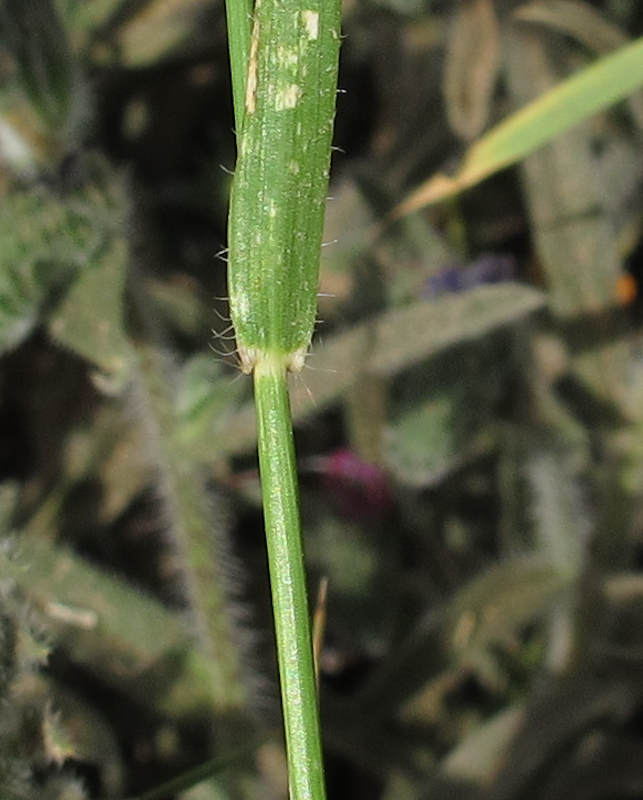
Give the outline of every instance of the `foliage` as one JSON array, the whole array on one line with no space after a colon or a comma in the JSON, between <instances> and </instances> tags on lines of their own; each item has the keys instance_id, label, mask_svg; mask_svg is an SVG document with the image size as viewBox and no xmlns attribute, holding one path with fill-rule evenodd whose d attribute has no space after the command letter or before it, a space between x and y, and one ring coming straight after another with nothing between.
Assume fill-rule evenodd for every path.
<instances>
[{"instance_id":1,"label":"foliage","mask_svg":"<svg viewBox=\"0 0 643 800\"><path fill-rule=\"evenodd\" d=\"M335 154L326 223L316 337L303 374L291 377L311 593L328 577L328 598L315 611L326 624L318 665L329 795L338 798L634 798L641 787L642 459L640 320L642 163L640 95L602 111L457 198L393 221L391 214L431 175L453 169L495 126L643 31L641 4L614 0L538 2L467 0L456 3L361 2L346 5ZM2 195L0 293L1 558L0 795L11 799L136 797L185 774L157 798L285 797L286 791L256 465L255 413L229 337L224 261L227 199L235 144L222 6L213 0L59 0L18 3L0 3L0 191Z\"/></svg>"}]
</instances>

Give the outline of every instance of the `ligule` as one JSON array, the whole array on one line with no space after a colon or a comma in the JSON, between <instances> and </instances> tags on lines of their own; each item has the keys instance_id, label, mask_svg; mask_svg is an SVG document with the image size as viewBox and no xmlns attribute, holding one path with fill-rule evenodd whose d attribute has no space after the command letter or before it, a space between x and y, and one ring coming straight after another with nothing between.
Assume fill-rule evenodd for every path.
<instances>
[{"instance_id":1,"label":"ligule","mask_svg":"<svg viewBox=\"0 0 643 800\"><path fill-rule=\"evenodd\" d=\"M336 90L339 41L340 7L338 0L280 0L256 0L245 97L245 114L231 195L229 225L229 287L231 311L242 369L249 374L265 355L281 359L288 370L301 370L312 335L315 320L319 261L328 178Z\"/></svg>"}]
</instances>

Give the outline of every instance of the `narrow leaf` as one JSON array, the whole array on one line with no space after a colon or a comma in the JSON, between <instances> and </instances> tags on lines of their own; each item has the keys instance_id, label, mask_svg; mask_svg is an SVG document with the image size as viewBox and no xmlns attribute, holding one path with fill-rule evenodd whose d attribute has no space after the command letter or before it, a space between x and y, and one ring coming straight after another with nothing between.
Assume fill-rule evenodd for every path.
<instances>
[{"instance_id":1,"label":"narrow leaf","mask_svg":"<svg viewBox=\"0 0 643 800\"><path fill-rule=\"evenodd\" d=\"M392 212L392 217L396 218L443 200L477 184L494 173L517 162L565 131L594 114L625 98L643 84L643 37L589 66L521 109L493 129L469 148L459 170L452 176L438 174L423 184Z\"/></svg>"},{"instance_id":2,"label":"narrow leaf","mask_svg":"<svg viewBox=\"0 0 643 800\"><path fill-rule=\"evenodd\" d=\"M514 19L544 25L558 32L572 37L594 54L602 57L628 44L629 38L623 30L587 3L576 0L537 0L521 6L514 11ZM629 98L628 103L631 112L636 119L639 127L643 127L643 95L639 90Z\"/></svg>"},{"instance_id":3,"label":"narrow leaf","mask_svg":"<svg viewBox=\"0 0 643 800\"><path fill-rule=\"evenodd\" d=\"M459 343L470 341L501 326L515 323L545 306L545 296L531 287L515 284L498 284L478 287L460 295L446 296L435 302L418 302L407 307L392 310L371 321L365 322L316 346L309 360L310 369L305 371L303 378L293 376L291 387L294 417L299 418L321 410L340 397L363 375L392 376L421 361L432 357ZM218 453L243 452L254 445L255 440L253 407L247 405L234 415L228 416L217 429Z\"/></svg>"},{"instance_id":4,"label":"narrow leaf","mask_svg":"<svg viewBox=\"0 0 643 800\"><path fill-rule=\"evenodd\" d=\"M300 369L312 335L316 313L319 261L330 161L330 148L334 115L339 41L339 4L326 2L292 3L287 7L259 0L256 5L245 100L245 119L230 202L229 231L229 285L231 312L243 370L251 372L261 353L280 354L289 368Z\"/></svg>"},{"instance_id":5,"label":"narrow leaf","mask_svg":"<svg viewBox=\"0 0 643 800\"><path fill-rule=\"evenodd\" d=\"M497 17L491 0L474 0L467 3L460 3L456 5L445 70L444 90L449 121L452 128L460 137L468 142L479 136L487 124L491 99L496 82L500 63L500 39Z\"/></svg>"}]
</instances>

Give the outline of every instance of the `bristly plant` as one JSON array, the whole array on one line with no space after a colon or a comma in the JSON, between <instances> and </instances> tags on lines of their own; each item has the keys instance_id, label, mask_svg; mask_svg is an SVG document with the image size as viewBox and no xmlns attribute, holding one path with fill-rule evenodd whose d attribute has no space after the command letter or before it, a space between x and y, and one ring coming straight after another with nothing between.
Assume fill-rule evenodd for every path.
<instances>
[{"instance_id":1,"label":"bristly plant","mask_svg":"<svg viewBox=\"0 0 643 800\"><path fill-rule=\"evenodd\" d=\"M301 371L311 340L316 315L319 259L328 182L336 90L340 33L340 4L334 0L256 1L250 42L243 1L231 0L229 10L231 55L239 155L231 193L229 223L229 286L231 311L242 370L254 376L259 457L289 771L291 797L322 799L325 795L318 711L303 555L294 447L287 383L287 371Z\"/></svg>"},{"instance_id":2,"label":"bristly plant","mask_svg":"<svg viewBox=\"0 0 643 800\"><path fill-rule=\"evenodd\" d=\"M230 0L228 10L239 162L232 196L230 292L242 369L254 374L293 795L321 799L324 791L288 410L297 421L316 414L301 440L307 575L329 577L328 634L321 665L328 772L342 781L332 794L344 798L366 772L372 798L475 797L515 798L626 795L642 780L631 711L641 706L641 491L643 469L640 334L630 325L641 309L618 306L624 258L641 238L640 102L577 128L524 160L533 147L642 81L640 41L563 83L561 78L627 40L627 32L595 25L598 6L630 7L631 30L640 30L640 3L476 1L445 4L369 0L347 8L344 82L370 153L341 131L350 155L333 191L324 237L331 242L323 273L325 339L315 345L315 366L286 393L285 375L303 365L316 312L317 263L335 93L338 9L284 0ZM237 571L227 556L229 527L250 576L261 559L247 597L264 621L263 557L255 551L255 472L244 467L257 442L255 403L238 404L251 390L205 352L212 293L223 294L213 260L227 178L202 166L229 162L230 126L225 103L213 103L206 127L203 100L227 91L217 0L0 0L0 445L0 532L16 531L18 547L0 548L0 800L67 800L138 793L137 800L177 796L212 800L286 796L281 745L262 734L261 646L248 659L246 616L235 604ZM377 225L403 189L458 151L431 96L443 73L452 131L471 147L446 188L457 189L506 163L507 145L521 166L445 209L401 217L394 226ZM484 247L492 263L510 249L512 281L492 284L488 270L466 266ZM103 151L131 164L136 192ZM510 105L531 109L484 134ZM41 628L54 658L41 670L42 653ZM368 66L368 98L353 80ZM526 208L514 201L520 173ZM597 745L585 759L588 734Z\"/></svg>"}]
</instances>

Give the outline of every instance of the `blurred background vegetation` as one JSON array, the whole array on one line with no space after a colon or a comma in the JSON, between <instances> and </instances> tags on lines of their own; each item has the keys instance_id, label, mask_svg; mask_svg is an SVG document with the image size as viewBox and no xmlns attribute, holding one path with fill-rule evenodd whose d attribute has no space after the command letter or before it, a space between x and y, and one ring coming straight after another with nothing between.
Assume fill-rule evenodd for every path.
<instances>
[{"instance_id":1,"label":"blurred background vegetation","mask_svg":"<svg viewBox=\"0 0 643 800\"><path fill-rule=\"evenodd\" d=\"M640 289L643 252L643 94L601 114L457 199L389 223L387 214L436 171L454 171L467 146L492 125L593 60L643 33L643 6L633 0L346 0L334 163L322 265L319 326L308 368L293 383L311 595L328 579L327 600L316 603L325 627L318 666L330 797L339 800L484 800L619 800L643 795L643 365ZM285 798L286 792L256 460L250 380L239 376L227 314L225 270L226 206L235 149L223 6L221 0L3 0L0 4L0 512L0 795L9 800L135 797L215 757L228 767L190 789L169 788L157 798Z\"/></svg>"}]
</instances>

